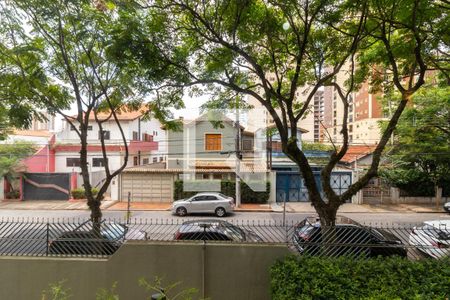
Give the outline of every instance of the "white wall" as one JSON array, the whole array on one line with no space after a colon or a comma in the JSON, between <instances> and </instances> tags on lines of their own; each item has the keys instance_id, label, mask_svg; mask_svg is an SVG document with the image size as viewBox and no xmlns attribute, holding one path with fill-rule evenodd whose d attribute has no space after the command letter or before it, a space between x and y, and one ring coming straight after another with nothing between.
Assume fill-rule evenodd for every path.
<instances>
[{"instance_id":1,"label":"white wall","mask_svg":"<svg viewBox=\"0 0 450 300\"><path fill-rule=\"evenodd\" d=\"M62 131L57 134L57 143L79 143L80 139L75 130L70 130L70 125L64 121ZM112 121L103 123L103 131L110 131L110 140L104 141L108 144L117 144L122 142L122 137L118 128L114 121ZM93 143L100 143L100 140L98 138L99 126L95 121L91 121L89 126L92 126L92 130L88 130L88 142ZM123 129L126 139L129 140L131 139L130 132L132 132L129 127L129 121L121 121L121 125Z\"/></svg>"},{"instance_id":2,"label":"white wall","mask_svg":"<svg viewBox=\"0 0 450 300\"><path fill-rule=\"evenodd\" d=\"M166 134L165 130L161 129L161 123L154 118L147 121L141 121L139 126L139 119L128 121L121 121L121 125L128 143L133 139L133 132L140 132L140 141L142 138L143 134L153 135L153 140L158 143L158 150L150 153L141 153L141 165L144 159L148 159L149 163L152 163L155 157L159 163L161 157L166 161L167 145ZM80 144L79 138L75 131L70 129L70 125L64 121L63 131L58 133L56 142L60 144ZM103 124L103 129L110 131L110 139L104 141L108 145L123 145L122 137L118 127L114 120ZM79 157L79 153L57 152L56 165L56 172L72 172L72 167L66 167L66 157ZM99 145L100 141L98 135L99 128L97 123L93 121L90 124L93 130L88 131L88 143L91 145ZM111 170L118 169L123 161L123 153L121 161L120 154L118 153L109 153ZM137 155L130 155L127 166L133 166L133 157ZM102 157L100 153L91 154L89 161L92 164L92 157ZM103 169L102 167L92 167L92 171Z\"/></svg>"},{"instance_id":3,"label":"white wall","mask_svg":"<svg viewBox=\"0 0 450 300\"><path fill-rule=\"evenodd\" d=\"M381 131L379 126L379 122L383 119L379 118L374 118L372 119L366 119L357 121L353 123L353 142L359 144L370 144L368 145L374 144L374 142L380 139L381 135Z\"/></svg>"},{"instance_id":4,"label":"white wall","mask_svg":"<svg viewBox=\"0 0 450 300\"><path fill-rule=\"evenodd\" d=\"M57 152L55 158L55 172L70 172L74 171L77 172L81 172L81 168L78 167L66 166L66 158L79 158L80 156L79 152ZM122 160L120 152L108 152L108 160L109 166L111 171L117 170L120 167ZM99 153L88 153L89 171L100 171L104 170L104 167L93 167L92 164L93 158L96 157L101 158L103 154Z\"/></svg>"}]
</instances>

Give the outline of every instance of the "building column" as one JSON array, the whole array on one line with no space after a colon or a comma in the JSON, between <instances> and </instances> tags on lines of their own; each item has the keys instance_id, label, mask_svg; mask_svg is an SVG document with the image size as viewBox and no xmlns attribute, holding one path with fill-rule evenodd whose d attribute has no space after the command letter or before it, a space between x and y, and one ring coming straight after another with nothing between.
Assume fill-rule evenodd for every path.
<instances>
[{"instance_id":1,"label":"building column","mask_svg":"<svg viewBox=\"0 0 450 300\"><path fill-rule=\"evenodd\" d=\"M4 178L2 177L0 177L0 200L4 200L5 199L4 195L5 185Z\"/></svg>"},{"instance_id":2,"label":"building column","mask_svg":"<svg viewBox=\"0 0 450 300\"><path fill-rule=\"evenodd\" d=\"M75 189L77 189L78 185L77 184L77 173L73 171L72 172L70 178L70 185L69 200L73 200L71 191Z\"/></svg>"},{"instance_id":3,"label":"building column","mask_svg":"<svg viewBox=\"0 0 450 300\"><path fill-rule=\"evenodd\" d=\"M276 172L272 171L270 172L269 173L270 191L268 202L271 203L276 203Z\"/></svg>"}]
</instances>

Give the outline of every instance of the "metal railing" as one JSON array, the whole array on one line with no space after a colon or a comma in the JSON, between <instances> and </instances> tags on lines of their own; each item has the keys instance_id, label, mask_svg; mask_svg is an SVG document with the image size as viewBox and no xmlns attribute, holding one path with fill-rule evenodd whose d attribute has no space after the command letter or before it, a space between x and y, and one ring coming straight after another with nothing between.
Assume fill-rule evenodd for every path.
<instances>
[{"instance_id":1,"label":"metal railing","mask_svg":"<svg viewBox=\"0 0 450 300\"><path fill-rule=\"evenodd\" d=\"M425 257L442 258L450 255L450 229L442 226L436 227L425 224L414 226L397 226L382 224L373 224L367 225L351 222L340 224L335 227L320 227L316 221L291 222L284 225L277 221L229 221L213 219L130 219L127 225L125 220L109 219L101 223L100 232L93 230L91 221L68 219L1 219L0 224L0 255L17 256L65 256L108 257L118 250L120 246L128 241L139 240L182 242L186 241L206 243L236 243L287 244L292 251L303 255L326 256L345 256L364 257L399 255L413 259L420 259Z\"/></svg>"}]
</instances>

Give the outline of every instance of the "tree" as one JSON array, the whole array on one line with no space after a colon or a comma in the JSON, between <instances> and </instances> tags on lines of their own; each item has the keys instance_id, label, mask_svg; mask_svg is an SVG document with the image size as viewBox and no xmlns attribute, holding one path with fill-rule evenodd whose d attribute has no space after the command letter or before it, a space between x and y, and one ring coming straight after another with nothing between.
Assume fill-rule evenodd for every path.
<instances>
[{"instance_id":1,"label":"tree","mask_svg":"<svg viewBox=\"0 0 450 300\"><path fill-rule=\"evenodd\" d=\"M265 107L274 121L281 138L283 152L298 165L308 191L309 197L323 224L333 226L338 207L354 195L376 175L382 152L403 110L415 92L422 86L425 73L429 68L442 68L443 63L434 52L447 59L446 47L441 46L448 15L442 13L440 1L433 2L416 0L329 1L317 0L250 0L246 1L232 0L193 1L188 0L157 0L153 1L138 1L129 6L123 6L119 13L119 21L114 31L115 41L110 50L122 69L141 77L143 82L158 94L179 94L189 90L196 93L208 90L223 101L226 94L231 102L235 96L252 96ZM374 153L372 164L365 175L355 182L341 195L336 194L330 183L331 171L345 154L349 145L347 122L350 94L358 88L358 84L369 79L375 85L380 82L375 70L387 70L389 81L401 93L401 99L390 120ZM321 195L308 160L297 145L297 129L299 120L305 115L316 91L327 85L333 86L338 92L344 107L341 132L343 143L339 148L336 144L328 162L321 172L321 182L325 197ZM300 101L296 96L297 89L308 86L306 98ZM348 73L345 84L336 81L336 74Z\"/></svg>"},{"instance_id":2,"label":"tree","mask_svg":"<svg viewBox=\"0 0 450 300\"><path fill-rule=\"evenodd\" d=\"M383 175L389 179L392 183L400 187L415 185L422 183L435 186L436 192L438 187L444 187L449 184L450 172L450 90L449 86L439 87L427 86L427 88L418 92L413 99L413 103L406 108L404 113L400 119L395 132L395 144L386 156L390 163L383 171ZM431 190L424 187L422 193Z\"/></svg>"},{"instance_id":3,"label":"tree","mask_svg":"<svg viewBox=\"0 0 450 300\"><path fill-rule=\"evenodd\" d=\"M110 43L110 36L108 32L109 23L114 21L114 5L98 3L94 5L91 1L82 0L70 1L32 1L12 0L7 2L9 10L4 7L3 13L9 16L10 30L2 40L2 48L13 54L8 63L9 73L20 80L20 85L11 87L10 94L20 96L35 104L45 105L51 112L60 114L74 129L80 140L80 164L84 187L94 227L98 232L102 215L100 208L101 200L112 180L116 176L126 167L128 159L128 147L125 135L117 116L121 111L135 109L141 104L132 88L132 83L127 75L118 71L115 65L107 59L106 50ZM87 142L87 135L90 122L96 122L102 132L104 123L113 119L121 134L121 141L125 153L124 160L118 170L110 170L108 163L104 164L106 177L97 194L93 194L89 176ZM104 161L108 162L108 155L105 144L104 136L100 134L100 139ZM71 104L75 104L77 111L76 116L67 115L63 108L69 108ZM27 22L30 28L26 31L20 22ZM25 87L26 95L21 92L21 86ZM1 83L7 84L7 77Z\"/></svg>"},{"instance_id":4,"label":"tree","mask_svg":"<svg viewBox=\"0 0 450 300\"><path fill-rule=\"evenodd\" d=\"M23 48L19 47L18 42L23 36L23 31L20 30L19 21L14 17L13 10L7 6L5 2L0 2L0 84L0 140L4 139L9 132L14 128L22 128L30 126L33 118L40 120L45 119L37 110L44 108L43 104L35 103L34 98L30 92L29 85L25 78L14 65L21 60L27 61L31 61L35 58L29 53L25 53Z\"/></svg>"},{"instance_id":5,"label":"tree","mask_svg":"<svg viewBox=\"0 0 450 300\"><path fill-rule=\"evenodd\" d=\"M31 155L35 152L35 146L31 143L20 142L16 142L12 144L0 144L0 178L6 178L8 182L12 183L16 177L16 170L20 165L20 161L27 157Z\"/></svg>"}]
</instances>

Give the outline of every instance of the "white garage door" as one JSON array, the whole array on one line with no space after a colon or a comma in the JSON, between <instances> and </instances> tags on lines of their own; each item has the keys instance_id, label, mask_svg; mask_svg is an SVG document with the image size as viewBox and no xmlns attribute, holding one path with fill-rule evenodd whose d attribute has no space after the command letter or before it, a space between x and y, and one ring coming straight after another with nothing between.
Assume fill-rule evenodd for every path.
<instances>
[{"instance_id":1,"label":"white garage door","mask_svg":"<svg viewBox=\"0 0 450 300\"><path fill-rule=\"evenodd\" d=\"M128 197L128 192L131 192L131 201L138 202L173 202L173 174L144 174L122 173L121 187L122 201L126 201Z\"/></svg>"}]
</instances>

